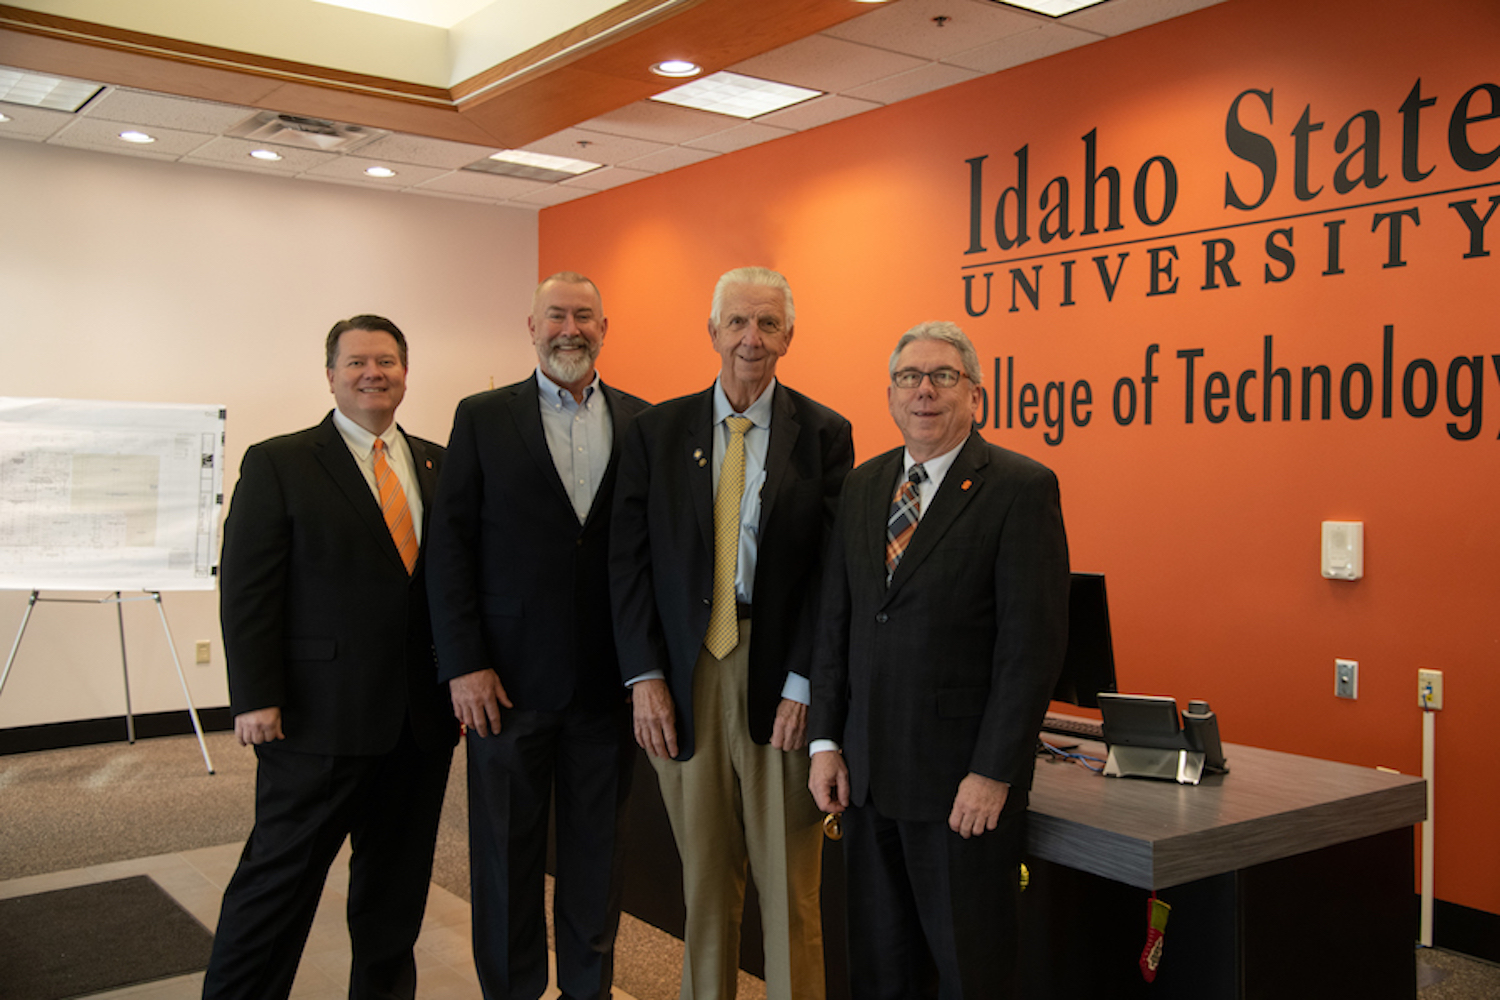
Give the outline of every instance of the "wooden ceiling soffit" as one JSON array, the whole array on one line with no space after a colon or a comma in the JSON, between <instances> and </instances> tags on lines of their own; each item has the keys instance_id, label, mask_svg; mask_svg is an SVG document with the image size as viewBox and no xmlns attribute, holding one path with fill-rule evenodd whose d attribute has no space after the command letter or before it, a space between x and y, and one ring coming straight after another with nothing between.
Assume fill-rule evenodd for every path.
<instances>
[{"instance_id":1,"label":"wooden ceiling soffit","mask_svg":"<svg viewBox=\"0 0 1500 1000\"><path fill-rule=\"evenodd\" d=\"M868 8L848 0L682 0L633 0L465 81L449 90L177 40L0 4L0 61L17 67L187 97L323 118L460 142L516 148L670 88L648 68L665 58L690 58L710 73L794 41L865 12Z\"/></svg>"},{"instance_id":2,"label":"wooden ceiling soffit","mask_svg":"<svg viewBox=\"0 0 1500 1000\"><path fill-rule=\"evenodd\" d=\"M570 47L549 42L454 87L454 94L462 113L503 145L518 147L677 86L650 72L651 65L667 59L689 59L710 73L806 37L871 10L865 5L846 0L689 0L610 33L601 29ZM589 22L578 29L581 33L596 23Z\"/></svg>"}]
</instances>

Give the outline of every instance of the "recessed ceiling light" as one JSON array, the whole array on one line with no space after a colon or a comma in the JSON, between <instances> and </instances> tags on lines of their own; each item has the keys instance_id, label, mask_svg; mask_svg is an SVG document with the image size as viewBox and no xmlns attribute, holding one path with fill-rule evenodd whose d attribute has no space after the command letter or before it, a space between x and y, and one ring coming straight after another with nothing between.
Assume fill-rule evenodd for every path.
<instances>
[{"instance_id":1,"label":"recessed ceiling light","mask_svg":"<svg viewBox=\"0 0 1500 1000\"><path fill-rule=\"evenodd\" d=\"M12 120L11 118L3 113L0 113L0 123L8 122Z\"/></svg>"},{"instance_id":2,"label":"recessed ceiling light","mask_svg":"<svg viewBox=\"0 0 1500 1000\"><path fill-rule=\"evenodd\" d=\"M702 72L701 67L694 63L684 60L677 60L667 60L654 64L650 68L653 73L660 76L672 78L686 78L695 76Z\"/></svg>"},{"instance_id":3,"label":"recessed ceiling light","mask_svg":"<svg viewBox=\"0 0 1500 1000\"><path fill-rule=\"evenodd\" d=\"M1085 8L1104 2L1104 0L989 0L999 5L1017 7L1056 18L1061 17Z\"/></svg>"},{"instance_id":4,"label":"recessed ceiling light","mask_svg":"<svg viewBox=\"0 0 1500 1000\"><path fill-rule=\"evenodd\" d=\"M279 161L283 159L281 155L273 151L265 149L257 149L249 152L250 157L266 161Z\"/></svg>"},{"instance_id":5,"label":"recessed ceiling light","mask_svg":"<svg viewBox=\"0 0 1500 1000\"><path fill-rule=\"evenodd\" d=\"M821 95L821 91L798 87L728 72L719 72L652 97L655 101L747 119L785 108Z\"/></svg>"},{"instance_id":6,"label":"recessed ceiling light","mask_svg":"<svg viewBox=\"0 0 1500 1000\"><path fill-rule=\"evenodd\" d=\"M127 142L139 144L147 144L155 142L155 138L143 132L131 130L119 133L119 138Z\"/></svg>"},{"instance_id":7,"label":"recessed ceiling light","mask_svg":"<svg viewBox=\"0 0 1500 1000\"><path fill-rule=\"evenodd\" d=\"M74 113L104 88L101 84L21 72L13 69L0 67L0 101Z\"/></svg>"},{"instance_id":8,"label":"recessed ceiling light","mask_svg":"<svg viewBox=\"0 0 1500 1000\"><path fill-rule=\"evenodd\" d=\"M388 167L380 166L373 166L368 168L364 171L367 175L378 178L388 178L396 176L396 172Z\"/></svg>"}]
</instances>

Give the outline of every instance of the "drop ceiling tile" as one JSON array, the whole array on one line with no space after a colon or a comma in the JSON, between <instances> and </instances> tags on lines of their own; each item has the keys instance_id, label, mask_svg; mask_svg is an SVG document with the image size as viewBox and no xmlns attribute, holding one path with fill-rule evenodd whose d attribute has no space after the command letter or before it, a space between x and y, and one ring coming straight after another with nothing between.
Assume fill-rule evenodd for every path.
<instances>
[{"instance_id":1,"label":"drop ceiling tile","mask_svg":"<svg viewBox=\"0 0 1500 1000\"><path fill-rule=\"evenodd\" d=\"M104 94L94 99L81 113L85 117L132 123L135 127L148 131L153 127L208 134L218 134L233 127L255 112L247 108L121 88L108 88Z\"/></svg>"},{"instance_id":2,"label":"drop ceiling tile","mask_svg":"<svg viewBox=\"0 0 1500 1000\"><path fill-rule=\"evenodd\" d=\"M888 76L915 68L923 62L918 58L851 42L827 35L814 35L729 67L734 72L793 85L836 93Z\"/></svg>"},{"instance_id":3,"label":"drop ceiling tile","mask_svg":"<svg viewBox=\"0 0 1500 1000\"><path fill-rule=\"evenodd\" d=\"M209 141L185 156L183 161L209 165L224 165L276 174L296 174L337 159L339 155L286 146L272 145L235 137L219 137ZM280 161L264 161L250 157L253 150L270 148L282 156Z\"/></svg>"},{"instance_id":4,"label":"drop ceiling tile","mask_svg":"<svg viewBox=\"0 0 1500 1000\"><path fill-rule=\"evenodd\" d=\"M540 190L512 198L506 205L527 208L534 210L579 199L597 193L586 189L553 185Z\"/></svg>"},{"instance_id":5,"label":"drop ceiling tile","mask_svg":"<svg viewBox=\"0 0 1500 1000\"><path fill-rule=\"evenodd\" d=\"M40 141L52 136L75 120L76 115L66 112L4 103L0 103L0 112L12 120L0 123L0 137Z\"/></svg>"},{"instance_id":6,"label":"drop ceiling tile","mask_svg":"<svg viewBox=\"0 0 1500 1000\"><path fill-rule=\"evenodd\" d=\"M620 167L607 167L559 182L559 186L583 188L592 191L606 190L653 176L651 172Z\"/></svg>"},{"instance_id":7,"label":"drop ceiling tile","mask_svg":"<svg viewBox=\"0 0 1500 1000\"><path fill-rule=\"evenodd\" d=\"M638 102L579 124L584 129L669 144L683 144L690 140L722 130L736 118L646 100Z\"/></svg>"},{"instance_id":8,"label":"drop ceiling tile","mask_svg":"<svg viewBox=\"0 0 1500 1000\"><path fill-rule=\"evenodd\" d=\"M609 134L589 128L570 128L524 146L526 151L571 158L581 159L604 164L614 164L670 149L672 144Z\"/></svg>"},{"instance_id":9,"label":"drop ceiling tile","mask_svg":"<svg viewBox=\"0 0 1500 1000\"><path fill-rule=\"evenodd\" d=\"M716 157L718 153L707 150L699 150L681 146L673 146L633 159L625 161L621 165L654 173L663 173Z\"/></svg>"},{"instance_id":10,"label":"drop ceiling tile","mask_svg":"<svg viewBox=\"0 0 1500 1000\"><path fill-rule=\"evenodd\" d=\"M498 151L498 147L487 147L422 137L401 133L391 133L359 148L359 156L375 160L427 166L449 170L458 169L485 158Z\"/></svg>"},{"instance_id":11,"label":"drop ceiling tile","mask_svg":"<svg viewBox=\"0 0 1500 1000\"><path fill-rule=\"evenodd\" d=\"M1102 40L1100 35L1053 23L946 58L944 62L984 73L993 73Z\"/></svg>"},{"instance_id":12,"label":"drop ceiling tile","mask_svg":"<svg viewBox=\"0 0 1500 1000\"><path fill-rule=\"evenodd\" d=\"M205 144L209 137L201 133L178 131L155 125L142 129L138 124L74 116L74 120L48 140L49 144L106 151L120 154L141 156L154 159L175 160ZM130 130L146 130L157 141L147 144L130 143L119 138L120 133Z\"/></svg>"},{"instance_id":13,"label":"drop ceiling tile","mask_svg":"<svg viewBox=\"0 0 1500 1000\"><path fill-rule=\"evenodd\" d=\"M789 130L776 128L755 123L748 123L713 135L694 140L690 145L696 148L708 149L720 153L726 153L749 147L794 133Z\"/></svg>"},{"instance_id":14,"label":"drop ceiling tile","mask_svg":"<svg viewBox=\"0 0 1500 1000\"><path fill-rule=\"evenodd\" d=\"M318 179L343 180L373 185L379 187L402 188L418 185L440 176L446 172L441 169L408 164L396 164L390 168L396 171L395 177L385 178L372 177L364 173L367 167L390 166L384 162L360 156L347 155L334 158L304 171L301 175Z\"/></svg>"},{"instance_id":15,"label":"drop ceiling tile","mask_svg":"<svg viewBox=\"0 0 1500 1000\"><path fill-rule=\"evenodd\" d=\"M421 191L460 195L497 201L511 199L553 186L543 182L472 171L456 170L416 185L416 189Z\"/></svg>"},{"instance_id":16,"label":"drop ceiling tile","mask_svg":"<svg viewBox=\"0 0 1500 1000\"><path fill-rule=\"evenodd\" d=\"M940 59L1037 27L1038 16L980 0L902 0L827 29L824 34L870 46L929 59ZM940 25L936 18L947 18ZM1115 0L1128 6L1126 0Z\"/></svg>"},{"instance_id":17,"label":"drop ceiling tile","mask_svg":"<svg viewBox=\"0 0 1500 1000\"><path fill-rule=\"evenodd\" d=\"M1224 0L1130 0L1126 2L1117 0L1077 12L1062 19L1066 25L1113 36L1221 3Z\"/></svg>"},{"instance_id":18,"label":"drop ceiling tile","mask_svg":"<svg viewBox=\"0 0 1500 1000\"><path fill-rule=\"evenodd\" d=\"M803 102L786 109L756 117L754 123L802 131L856 115L880 107L880 103L837 95L827 95Z\"/></svg>"},{"instance_id":19,"label":"drop ceiling tile","mask_svg":"<svg viewBox=\"0 0 1500 1000\"><path fill-rule=\"evenodd\" d=\"M973 79L984 74L978 71L941 63L929 63L917 69L880 80L847 92L846 96L874 101L883 104L891 104Z\"/></svg>"}]
</instances>

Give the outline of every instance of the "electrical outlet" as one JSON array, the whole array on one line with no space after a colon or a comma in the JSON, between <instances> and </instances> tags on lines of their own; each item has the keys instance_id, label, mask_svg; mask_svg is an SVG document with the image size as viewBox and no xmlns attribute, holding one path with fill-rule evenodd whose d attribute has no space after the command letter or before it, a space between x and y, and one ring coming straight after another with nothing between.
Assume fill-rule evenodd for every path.
<instances>
[{"instance_id":1,"label":"electrical outlet","mask_svg":"<svg viewBox=\"0 0 1500 1000\"><path fill-rule=\"evenodd\" d=\"M195 663L198 665L208 665L211 661L211 640L198 640L195 645Z\"/></svg>"},{"instance_id":2,"label":"electrical outlet","mask_svg":"<svg viewBox=\"0 0 1500 1000\"><path fill-rule=\"evenodd\" d=\"M1431 669L1419 669L1419 706L1425 710L1441 710L1443 706L1443 678L1442 671Z\"/></svg>"},{"instance_id":3,"label":"electrical outlet","mask_svg":"<svg viewBox=\"0 0 1500 1000\"><path fill-rule=\"evenodd\" d=\"M1358 662L1346 659L1335 659L1336 679L1335 693L1336 697L1353 700L1358 698Z\"/></svg>"}]
</instances>

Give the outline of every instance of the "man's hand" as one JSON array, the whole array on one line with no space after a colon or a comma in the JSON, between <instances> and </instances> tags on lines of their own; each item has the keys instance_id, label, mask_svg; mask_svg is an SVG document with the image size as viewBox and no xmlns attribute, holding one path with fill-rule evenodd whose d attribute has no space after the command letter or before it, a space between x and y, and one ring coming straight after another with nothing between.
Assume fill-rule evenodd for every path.
<instances>
[{"instance_id":1,"label":"man's hand","mask_svg":"<svg viewBox=\"0 0 1500 1000\"><path fill-rule=\"evenodd\" d=\"M812 756L809 782L809 787L819 809L824 813L841 814L849 805L849 791L848 770L841 753L834 751L822 751Z\"/></svg>"},{"instance_id":2,"label":"man's hand","mask_svg":"<svg viewBox=\"0 0 1500 1000\"><path fill-rule=\"evenodd\" d=\"M784 697L780 702L774 722L770 745L774 748L784 751L801 751L808 745L805 737L808 705Z\"/></svg>"},{"instance_id":3,"label":"man's hand","mask_svg":"<svg viewBox=\"0 0 1500 1000\"><path fill-rule=\"evenodd\" d=\"M996 828L999 817L1007 799L1010 787L1008 783L995 780L971 772L961 781L949 820L950 829L966 839Z\"/></svg>"},{"instance_id":4,"label":"man's hand","mask_svg":"<svg viewBox=\"0 0 1500 1000\"><path fill-rule=\"evenodd\" d=\"M278 706L238 714L234 720L234 732L241 746L251 746L284 739L281 723L281 711Z\"/></svg>"},{"instance_id":5,"label":"man's hand","mask_svg":"<svg viewBox=\"0 0 1500 1000\"><path fill-rule=\"evenodd\" d=\"M449 681L450 694L455 714L462 724L482 737L499 734L501 730L501 706L512 709L513 705L494 669L486 668L455 677Z\"/></svg>"},{"instance_id":6,"label":"man's hand","mask_svg":"<svg viewBox=\"0 0 1500 1000\"><path fill-rule=\"evenodd\" d=\"M640 746L653 756L664 759L675 758L678 751L675 724L675 707L666 680L653 678L636 682L630 689L633 709L635 739Z\"/></svg>"}]
</instances>

